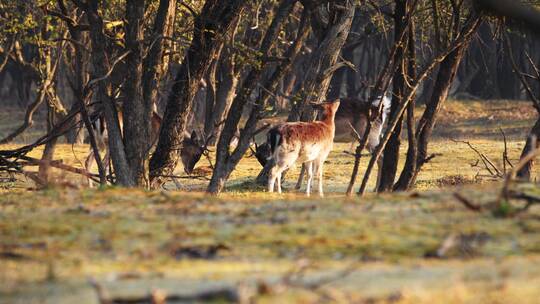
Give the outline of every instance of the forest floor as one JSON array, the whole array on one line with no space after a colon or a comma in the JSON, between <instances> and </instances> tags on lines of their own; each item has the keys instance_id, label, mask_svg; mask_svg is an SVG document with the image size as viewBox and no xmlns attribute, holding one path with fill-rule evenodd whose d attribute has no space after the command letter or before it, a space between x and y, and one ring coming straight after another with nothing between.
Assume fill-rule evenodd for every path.
<instances>
[{"instance_id":1,"label":"forest floor","mask_svg":"<svg viewBox=\"0 0 540 304\"><path fill-rule=\"evenodd\" d=\"M168 191L150 191L109 188L85 190L79 177L57 172L57 186L36 192L26 180L2 183L0 191L0 303L99 303L99 298L143 302L152 294L157 298L165 294L171 302L236 302L251 299L263 303L317 302L404 303L538 303L540 292L540 208L534 207L527 212L508 218L500 218L489 212L472 212L455 199L456 191L479 204L491 202L501 189L500 181L489 176L481 165L475 165L478 155L459 139L468 141L501 168L504 146L499 128L507 135L509 159L515 163L523 146L523 140L534 120L534 110L525 102L503 101L484 102L468 101L451 101L444 109L430 151L439 155L426 165L413 192L348 198L343 195L354 159L343 151L349 149L349 144L337 144L326 165L325 180L326 198L308 198L291 190L298 170L291 171L285 195L270 195L251 182L261 168L254 157L246 157L231 178L227 192L218 197L208 197L201 192L208 181L182 179L181 192L171 184ZM88 150L87 146L59 145L57 154L64 162L78 166ZM0 137L15 126L18 112L0 115ZM538 197L540 191L535 185L521 185L521 190ZM29 141L41 132L36 127L21 141ZM199 173L205 173L206 160L200 160ZM0 147L6 149L18 146L20 142ZM39 157L40 151L36 150L33 155Z\"/></svg>"}]
</instances>

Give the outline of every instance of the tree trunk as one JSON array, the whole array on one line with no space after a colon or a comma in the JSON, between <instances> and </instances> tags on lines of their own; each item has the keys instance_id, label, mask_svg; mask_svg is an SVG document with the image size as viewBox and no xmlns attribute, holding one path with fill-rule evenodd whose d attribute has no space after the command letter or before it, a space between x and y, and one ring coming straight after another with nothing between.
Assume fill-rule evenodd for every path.
<instances>
[{"instance_id":1,"label":"tree trunk","mask_svg":"<svg viewBox=\"0 0 540 304\"><path fill-rule=\"evenodd\" d=\"M126 0L126 19L127 21L125 29L126 35L125 40L126 48L129 53L126 59L126 79L124 85L124 96L122 112L123 116L123 131L126 157L135 182L137 186L143 186L148 184L147 167L148 149L150 137L151 105L148 100L144 100L143 95L143 48L142 44L143 40L143 21L145 10L145 5L144 1L134 0Z\"/></svg>"},{"instance_id":2,"label":"tree trunk","mask_svg":"<svg viewBox=\"0 0 540 304\"><path fill-rule=\"evenodd\" d=\"M407 158L402 175L396 186L397 190L408 190L413 186L422 167L429 159L428 154L428 146L430 138L436 122L437 116L445 100L447 99L449 90L457 71L459 64L469 43L465 43L449 54L441 63L433 89L433 92L424 112L418 124L416 133L417 147L417 155L416 159L411 158ZM416 165L411 163L416 161Z\"/></svg>"},{"instance_id":3,"label":"tree trunk","mask_svg":"<svg viewBox=\"0 0 540 304\"><path fill-rule=\"evenodd\" d=\"M207 136L211 137L210 144L213 145L218 141L223 127L225 118L226 118L231 105L235 97L240 75L235 66L235 58L233 54L229 54L223 57L221 68L221 80L217 89L216 96L216 102L213 110L211 119L212 123L208 132L207 131Z\"/></svg>"},{"instance_id":4,"label":"tree trunk","mask_svg":"<svg viewBox=\"0 0 540 304\"><path fill-rule=\"evenodd\" d=\"M217 72L222 51L223 45L216 53L216 58L211 64L206 76L206 85L205 108L204 131L205 141L209 138L214 131L216 124L214 121L214 117L219 117L219 114L214 114L218 105L217 102ZM226 110L220 104L220 110Z\"/></svg>"},{"instance_id":5,"label":"tree trunk","mask_svg":"<svg viewBox=\"0 0 540 304\"><path fill-rule=\"evenodd\" d=\"M267 68L268 62L267 57L269 56L271 48L278 36L281 26L287 18L292 10L296 0L282 0L259 48L262 54L262 63L260 68L253 68L243 82L242 87L232 104L223 128L217 147L216 164L207 192L215 194L221 192L227 179L238 163L248 148L251 136L255 130L257 122L259 118L259 111L266 103L269 97L267 90L272 91L276 88L279 81L292 64L292 57L289 53L285 56L290 59L286 63L276 70L268 82L263 85L266 90L261 90L257 104L252 106L250 115L243 129L242 130L239 143L231 155L229 151L230 143L238 128L243 111L251 96L255 90L259 87L263 72ZM299 47L296 42L289 50L290 51L295 45L299 51L301 44Z\"/></svg>"},{"instance_id":6,"label":"tree trunk","mask_svg":"<svg viewBox=\"0 0 540 304\"><path fill-rule=\"evenodd\" d=\"M172 37L172 28L174 24L177 0L160 0L158 9L151 34L150 39L151 44L146 57L143 63L143 97L145 105L153 105L157 103L157 98L159 87L159 81L163 76L167 75L169 59L164 58L164 51L171 48L171 41L163 37Z\"/></svg>"},{"instance_id":7,"label":"tree trunk","mask_svg":"<svg viewBox=\"0 0 540 304\"><path fill-rule=\"evenodd\" d=\"M100 103L103 109L106 122L109 150L116 177L116 183L122 186L129 187L137 186L127 160L120 126L118 118L117 110L110 96L110 81L107 79L102 79L96 83L95 97ZM91 59L94 70L94 74L93 79L98 79L103 77L109 73L109 63L105 48L107 44L107 39L104 34L104 28L103 21L98 12L98 1L87 3L86 10L90 27L90 36L92 43L92 48Z\"/></svg>"},{"instance_id":8,"label":"tree trunk","mask_svg":"<svg viewBox=\"0 0 540 304\"><path fill-rule=\"evenodd\" d=\"M396 126L387 144L382 157L382 165L380 175L380 180L377 191L382 192L391 190L395 180L399 158L399 151L401 142L400 138L401 134L403 117L400 117ZM390 117L394 117L399 107L402 102L403 96L407 90L405 77L409 77L405 68L405 64L400 64L397 69L393 77L393 93ZM395 43L399 43L404 30L408 30L405 21L409 4L409 0L395 0L394 21L395 26L394 39ZM398 48L396 55L399 61L405 62L410 59L405 54L407 49L405 43Z\"/></svg>"},{"instance_id":9,"label":"tree trunk","mask_svg":"<svg viewBox=\"0 0 540 304\"><path fill-rule=\"evenodd\" d=\"M347 5L339 14L335 16L333 24L329 24L324 31L320 29L315 31L319 33L320 43L309 59L306 64L308 70L302 81L303 88L301 92L301 98L300 102L294 105L288 117L288 121L295 121L300 119L311 120L307 117L312 115L311 111L304 111L305 106L311 95L316 97L315 103L325 100L332 76L333 72L336 68L336 62L343 46L347 40L348 35L350 31L355 9L347 2L341 5ZM274 165L273 160L269 160L256 178L257 183L261 184L267 182L269 172ZM315 15L311 18L317 18Z\"/></svg>"},{"instance_id":10,"label":"tree trunk","mask_svg":"<svg viewBox=\"0 0 540 304\"><path fill-rule=\"evenodd\" d=\"M215 57L217 51L223 43L222 37L229 32L234 22L239 16L243 8L247 5L247 1L237 0L232 0L225 3L217 0L207 0L201 12L196 18L193 39L184 59L181 67L176 76L166 107L160 132L159 140L155 151L150 161L150 174L152 187L155 188L163 184L167 176L172 174L179 160L182 145L183 133L185 132L188 115L191 111L194 98L200 86L200 81L207 71L211 62Z\"/></svg>"},{"instance_id":11,"label":"tree trunk","mask_svg":"<svg viewBox=\"0 0 540 304\"><path fill-rule=\"evenodd\" d=\"M331 16L329 24L325 25L318 13L320 8L316 7L311 10L312 30L318 38L319 44L305 64L304 78L301 80L302 88L300 92L301 100L293 106L287 120L289 121L308 120L313 120L313 113L312 109L306 107L308 101L312 102L319 103L325 100L332 76L336 69L339 68L336 64L342 48L346 41L351 28L355 10L353 4L347 0L333 1L328 11Z\"/></svg>"},{"instance_id":12,"label":"tree trunk","mask_svg":"<svg viewBox=\"0 0 540 304\"><path fill-rule=\"evenodd\" d=\"M536 149L540 146L540 118L539 118L529 133L525 146L522 151L520 159L523 158ZM531 180L531 174L534 168L535 160L531 160L521 169L519 170L517 175L520 179L527 180Z\"/></svg>"},{"instance_id":13,"label":"tree trunk","mask_svg":"<svg viewBox=\"0 0 540 304\"><path fill-rule=\"evenodd\" d=\"M393 187L393 190L405 190L409 188L409 181L413 173L416 172L416 161L418 152L417 147L415 131L415 97L413 97L407 108L407 127L408 147L406 159L406 164L398 181ZM411 21L409 33L409 39L407 51L408 51L408 68L407 75L413 79L416 78L416 64L415 41L414 37L415 33L415 26L414 21Z\"/></svg>"}]
</instances>

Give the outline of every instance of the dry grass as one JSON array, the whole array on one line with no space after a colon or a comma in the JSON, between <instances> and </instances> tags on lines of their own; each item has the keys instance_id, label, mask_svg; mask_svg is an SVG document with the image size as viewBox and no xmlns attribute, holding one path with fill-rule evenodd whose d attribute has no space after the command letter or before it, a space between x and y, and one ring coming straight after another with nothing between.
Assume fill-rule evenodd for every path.
<instances>
[{"instance_id":1,"label":"dry grass","mask_svg":"<svg viewBox=\"0 0 540 304\"><path fill-rule=\"evenodd\" d=\"M241 197L233 193L217 198L196 194L151 192L116 189L97 191L80 191L64 188L32 193L6 194L0 200L0 245L1 291L16 297L40 294L43 282L59 288L71 283L81 290L90 288L81 279L92 275L117 292L126 292L125 277L131 277L140 288L138 293L148 289L143 287L155 278L159 278L157 286L173 286L186 281L201 287L209 279L216 284L229 285L240 280L273 280L285 275L299 259L309 259L313 265L305 275L307 279L331 274L351 264L358 268L352 276L337 281L334 287L342 292L354 292L358 296L383 296L399 291L408 299L426 298L425 302L442 292L450 276L470 295L475 296L471 286L483 285L491 291L493 280L511 285L521 280L539 278L538 260L540 239L539 210L518 218L501 220L487 214L472 213L456 202L448 192L431 192L419 195L371 195L362 199L348 199L332 195L330 200L308 200L302 197ZM438 248L447 237L454 233L470 236L483 235L484 241L461 244L447 254L448 262L435 262L424 258ZM470 196L482 200L490 199L484 189L464 190ZM494 259L506 265L493 273ZM369 279L370 285L357 285ZM521 289L528 286L517 284Z\"/></svg>"}]
</instances>

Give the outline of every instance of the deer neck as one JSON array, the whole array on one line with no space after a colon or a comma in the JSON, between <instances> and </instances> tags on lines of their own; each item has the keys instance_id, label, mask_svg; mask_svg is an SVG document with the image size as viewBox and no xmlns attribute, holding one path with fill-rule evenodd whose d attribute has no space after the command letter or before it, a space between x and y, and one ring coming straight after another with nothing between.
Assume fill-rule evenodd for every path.
<instances>
[{"instance_id":1,"label":"deer neck","mask_svg":"<svg viewBox=\"0 0 540 304\"><path fill-rule=\"evenodd\" d=\"M335 117L334 113L329 113L325 115L322 121L325 124L332 128L334 128L335 122Z\"/></svg>"}]
</instances>

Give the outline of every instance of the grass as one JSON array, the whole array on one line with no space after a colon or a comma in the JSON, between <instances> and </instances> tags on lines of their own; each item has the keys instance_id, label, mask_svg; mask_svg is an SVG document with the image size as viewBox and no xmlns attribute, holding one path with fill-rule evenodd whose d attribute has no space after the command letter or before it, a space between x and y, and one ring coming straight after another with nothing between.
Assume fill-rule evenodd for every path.
<instances>
[{"instance_id":1,"label":"grass","mask_svg":"<svg viewBox=\"0 0 540 304\"><path fill-rule=\"evenodd\" d=\"M0 252L12 256L0 259L0 281L4 282L0 290L14 298L39 294L42 284L72 283L83 289L85 285L81 278L94 277L109 285L107 278L112 274L118 277L137 276L142 283L158 275L165 285L190 280L204 286L205 279L224 284L234 279L259 278L269 280L286 274L298 260L307 259L313 264L312 275L327 275L353 263L359 270L354 274L362 277L364 268L387 273L381 277L381 286L374 283L357 291L383 295L385 277L398 275L402 268L408 269L413 277L424 276L424 281L416 278L425 289L431 271L441 268L445 271L458 271L451 266L461 264L466 268L493 262L514 260L531 268L535 275L540 274L537 264L540 251L540 226L536 211L518 218L498 219L488 214L477 214L465 209L454 200L449 192L439 191L416 195L371 195L363 199L348 199L337 195L323 200L290 195L285 198L275 196L264 199L260 195L250 198L230 194L217 198L194 194L153 192L113 189L99 191L63 189L51 189L43 192L7 194L0 199L1 235ZM450 234L473 236L484 235L488 241L466 244L448 253L449 262L425 260L425 256L436 250ZM487 200L484 189L463 189L470 196ZM354 284L354 278L344 278L338 286ZM408 276L404 277L398 283L407 287ZM511 281L515 278L512 273L505 278L497 278ZM404 287L402 291L417 295L414 291ZM413 264L421 270L410 270ZM471 282L483 281L473 277ZM509 265L510 271L518 271Z\"/></svg>"},{"instance_id":2,"label":"grass","mask_svg":"<svg viewBox=\"0 0 540 304\"><path fill-rule=\"evenodd\" d=\"M77 176L56 172L58 184L42 191L27 190L33 186L24 179L4 186L0 193L0 303L41 303L45 299L51 303L97 303L96 292L88 282L89 277L98 282L111 296L142 296L157 288L171 294L191 294L211 289L255 290L255 302L266 303L364 302L375 303L535 303L540 295L540 210L534 208L528 213L504 219L485 213L472 213L455 200L453 192L458 191L480 203L492 201L500 187L499 182L480 177L486 171L473 165L479 157L464 144L450 141L449 137L467 139L495 162L500 162L503 146L496 127L502 127L509 138L509 158L515 163L523 146L522 140L533 118L526 110L525 103L457 101L449 104L444 111L430 151L442 154L426 165L419 177L416 192L378 195L370 192L363 198L343 196L354 159L341 151L348 149L348 144L337 144L328 161L325 177L326 199L306 198L303 194L290 191L283 195L270 194L253 187L251 181L260 168L254 157L246 157L231 177L227 192L217 198L202 194L207 181L183 179L182 191L150 191L109 188L85 189L80 187L82 180ZM79 166L89 147L59 145L56 156L67 163ZM430 258L451 238L458 240L441 258ZM307 283L335 276L332 280L318 288L307 287ZM524 185L525 192L535 195L540 192L535 185ZM296 167L285 186L291 189L298 172ZM41 151L35 150L31 156L39 157ZM0 149L16 147L19 142ZM347 275L339 275L345 268ZM509 108L515 115L507 114Z\"/></svg>"}]
</instances>

